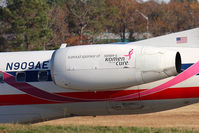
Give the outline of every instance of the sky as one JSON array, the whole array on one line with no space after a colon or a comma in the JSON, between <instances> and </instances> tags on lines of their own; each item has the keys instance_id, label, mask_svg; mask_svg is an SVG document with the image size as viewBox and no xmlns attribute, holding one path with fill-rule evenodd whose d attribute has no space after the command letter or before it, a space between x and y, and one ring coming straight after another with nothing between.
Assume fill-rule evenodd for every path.
<instances>
[{"instance_id":1,"label":"sky","mask_svg":"<svg viewBox=\"0 0 199 133\"><path fill-rule=\"evenodd\" d=\"M159 2L163 1L167 3L171 0L155 0L157 1L161 1ZM143 0L144 2L149 0Z\"/></svg>"},{"instance_id":2,"label":"sky","mask_svg":"<svg viewBox=\"0 0 199 133\"><path fill-rule=\"evenodd\" d=\"M6 0L0 0L0 6L5 6L6 4Z\"/></svg>"}]
</instances>

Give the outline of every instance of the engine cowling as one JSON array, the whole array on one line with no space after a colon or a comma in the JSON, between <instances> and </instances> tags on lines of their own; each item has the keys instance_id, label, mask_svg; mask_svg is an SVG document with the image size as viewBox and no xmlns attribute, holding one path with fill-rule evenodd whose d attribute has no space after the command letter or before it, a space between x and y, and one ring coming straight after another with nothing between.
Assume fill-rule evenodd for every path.
<instances>
[{"instance_id":1,"label":"engine cowling","mask_svg":"<svg viewBox=\"0 0 199 133\"><path fill-rule=\"evenodd\" d=\"M63 88L89 91L106 90L119 89L151 82L177 75L181 70L181 57L179 52L170 50L153 47L144 47L128 45L112 45L98 45L78 46L62 48L59 49L54 52L51 59L51 72L52 78L55 84Z\"/></svg>"}]
</instances>

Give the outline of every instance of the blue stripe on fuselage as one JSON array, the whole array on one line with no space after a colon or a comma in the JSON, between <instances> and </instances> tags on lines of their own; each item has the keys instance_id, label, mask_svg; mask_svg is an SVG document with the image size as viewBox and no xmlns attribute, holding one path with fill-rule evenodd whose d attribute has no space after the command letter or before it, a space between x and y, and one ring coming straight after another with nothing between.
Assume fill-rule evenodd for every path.
<instances>
[{"instance_id":1,"label":"blue stripe on fuselage","mask_svg":"<svg viewBox=\"0 0 199 133\"><path fill-rule=\"evenodd\" d=\"M192 63L188 63L190 64L182 64L181 67L181 71L183 71L187 69L188 68L194 64Z\"/></svg>"},{"instance_id":2,"label":"blue stripe on fuselage","mask_svg":"<svg viewBox=\"0 0 199 133\"><path fill-rule=\"evenodd\" d=\"M39 82L38 77L39 70L34 70L36 71L25 71L26 75L26 82ZM183 71L190 67L190 66L194 64L192 63L188 63L190 64L182 64L181 67L181 71ZM48 80L46 81L52 81L51 73L50 70L46 70L48 71ZM6 72L14 76L16 76L17 71L14 71L10 72ZM199 75L198 73L197 75Z\"/></svg>"}]
</instances>

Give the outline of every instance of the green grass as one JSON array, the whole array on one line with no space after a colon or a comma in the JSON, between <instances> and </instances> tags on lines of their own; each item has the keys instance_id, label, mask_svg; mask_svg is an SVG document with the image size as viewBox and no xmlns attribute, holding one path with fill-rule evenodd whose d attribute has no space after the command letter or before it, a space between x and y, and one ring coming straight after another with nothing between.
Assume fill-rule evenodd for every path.
<instances>
[{"instance_id":1,"label":"green grass","mask_svg":"<svg viewBox=\"0 0 199 133\"><path fill-rule=\"evenodd\" d=\"M193 129L186 129L168 128L152 128L144 127L146 128L134 127L109 127L95 126L97 127L89 126L72 126L74 125L68 126L51 126L47 125L43 126L23 125L15 124L3 124L1 125L0 126L0 133L198 133L199 131L199 130Z\"/></svg>"}]
</instances>

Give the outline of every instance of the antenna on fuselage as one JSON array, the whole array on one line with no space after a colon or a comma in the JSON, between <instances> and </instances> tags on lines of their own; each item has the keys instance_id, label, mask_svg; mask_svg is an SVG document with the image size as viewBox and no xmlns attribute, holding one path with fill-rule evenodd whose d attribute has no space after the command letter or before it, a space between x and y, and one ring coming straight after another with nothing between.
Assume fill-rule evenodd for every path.
<instances>
[{"instance_id":1,"label":"antenna on fuselage","mask_svg":"<svg viewBox=\"0 0 199 133\"><path fill-rule=\"evenodd\" d=\"M67 44L68 43L65 43L61 44L60 48L66 48Z\"/></svg>"}]
</instances>

